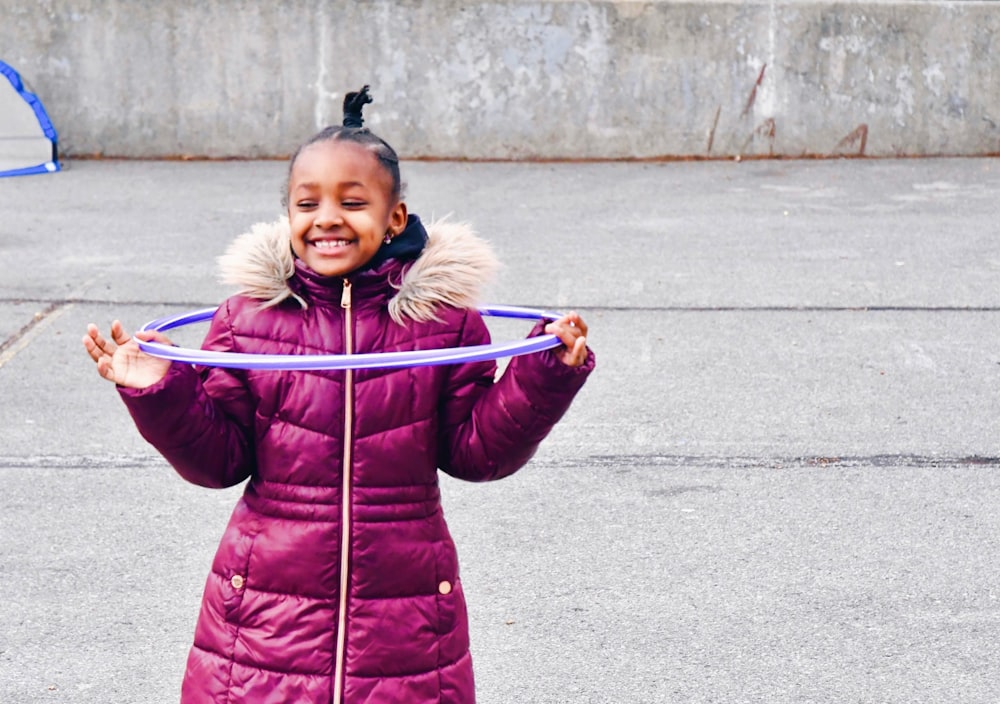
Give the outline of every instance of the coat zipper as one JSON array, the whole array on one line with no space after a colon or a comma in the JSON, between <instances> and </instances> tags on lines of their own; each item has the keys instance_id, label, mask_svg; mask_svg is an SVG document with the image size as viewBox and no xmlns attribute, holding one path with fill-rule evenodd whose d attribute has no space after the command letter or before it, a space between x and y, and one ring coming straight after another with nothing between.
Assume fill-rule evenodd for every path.
<instances>
[{"instance_id":1,"label":"coat zipper","mask_svg":"<svg viewBox=\"0 0 1000 704\"><path fill-rule=\"evenodd\" d=\"M333 703L338 704L342 702L344 682L344 666L346 643L347 598L349 587L349 568L351 525L351 499L353 400L353 370L347 369L345 373L345 413L343 463L340 560L340 593L339 597L334 689ZM344 311L345 339L345 354L353 354L353 330L351 288L351 281L344 279L341 306Z\"/></svg>"}]
</instances>

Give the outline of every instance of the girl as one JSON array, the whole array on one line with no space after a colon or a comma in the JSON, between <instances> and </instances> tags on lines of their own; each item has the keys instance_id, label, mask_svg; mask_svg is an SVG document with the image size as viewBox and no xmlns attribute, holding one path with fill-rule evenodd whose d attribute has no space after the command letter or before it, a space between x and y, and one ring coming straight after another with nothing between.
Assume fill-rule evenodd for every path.
<instances>
[{"instance_id":1,"label":"girl","mask_svg":"<svg viewBox=\"0 0 1000 704\"><path fill-rule=\"evenodd\" d=\"M182 688L182 702L467 703L475 700L465 604L454 545L443 518L436 471L473 481L500 479L522 467L564 412L594 366L581 317L571 314L543 327L564 342L557 350L514 358L499 381L492 362L368 371L250 371L195 367L144 354L116 320L107 341L92 324L82 341L102 377L115 383L141 434L189 481L208 487L228 487L249 478L213 560ZM226 281L241 285L241 293L222 303L202 346L210 350L282 354L357 353L456 347L489 343L488 331L475 307L481 281L497 266L490 248L462 225L436 223L426 230L401 200L398 158L390 146L362 126L361 107L371 101L366 88L346 97L344 127L326 128L303 145L291 159L287 187L287 221L257 226L237 240L221 261ZM136 337L169 342L162 334L149 332Z\"/></svg>"}]
</instances>

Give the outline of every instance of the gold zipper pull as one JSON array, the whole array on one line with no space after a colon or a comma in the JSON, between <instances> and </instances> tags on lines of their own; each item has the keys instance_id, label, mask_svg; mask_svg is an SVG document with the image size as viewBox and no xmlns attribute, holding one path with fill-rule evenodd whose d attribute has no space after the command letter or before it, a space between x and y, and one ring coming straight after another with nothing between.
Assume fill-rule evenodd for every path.
<instances>
[{"instance_id":1,"label":"gold zipper pull","mask_svg":"<svg viewBox=\"0 0 1000 704\"><path fill-rule=\"evenodd\" d=\"M351 288L352 284L349 280L345 279L343 283L343 290L342 294L341 307L345 309L351 309Z\"/></svg>"}]
</instances>

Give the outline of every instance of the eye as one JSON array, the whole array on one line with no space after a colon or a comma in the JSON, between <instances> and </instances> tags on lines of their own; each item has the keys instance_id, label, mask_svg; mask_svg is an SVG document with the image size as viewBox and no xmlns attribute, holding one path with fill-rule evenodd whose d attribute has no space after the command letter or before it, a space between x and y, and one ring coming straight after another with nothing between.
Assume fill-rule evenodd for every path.
<instances>
[{"instance_id":1,"label":"eye","mask_svg":"<svg viewBox=\"0 0 1000 704\"><path fill-rule=\"evenodd\" d=\"M366 201L358 199L349 199L342 202L343 207L350 209L360 209L366 207L368 203Z\"/></svg>"},{"instance_id":2,"label":"eye","mask_svg":"<svg viewBox=\"0 0 1000 704\"><path fill-rule=\"evenodd\" d=\"M316 207L316 201L308 199L304 199L296 202L296 207L301 210L306 210L311 209Z\"/></svg>"}]
</instances>

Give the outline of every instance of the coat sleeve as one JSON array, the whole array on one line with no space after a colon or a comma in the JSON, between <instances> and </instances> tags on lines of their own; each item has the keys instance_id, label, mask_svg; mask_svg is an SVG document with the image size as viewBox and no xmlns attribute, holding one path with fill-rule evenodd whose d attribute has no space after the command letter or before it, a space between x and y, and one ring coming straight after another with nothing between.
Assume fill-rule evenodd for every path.
<instances>
[{"instance_id":1,"label":"coat sleeve","mask_svg":"<svg viewBox=\"0 0 1000 704\"><path fill-rule=\"evenodd\" d=\"M199 367L174 361L164 379L147 389L119 388L119 392L141 435L163 455L183 478L197 485L215 488L232 486L248 478L255 465L252 438L254 408L243 371L212 367ZM202 348L223 351L232 350L228 303L223 305L214 317Z\"/></svg>"},{"instance_id":2,"label":"coat sleeve","mask_svg":"<svg viewBox=\"0 0 1000 704\"><path fill-rule=\"evenodd\" d=\"M502 478L515 472L533 456L541 442L567 410L594 367L595 356L588 349L588 359L579 367L569 367L556 358L550 350L513 358L501 378L494 382L495 366L491 361L452 366L442 404L442 430L439 448L439 467L452 476L472 481L484 481ZM489 333L478 312L472 310L466 315L461 345L485 344L489 342ZM544 325L538 324L530 336L542 335Z\"/></svg>"}]
</instances>

